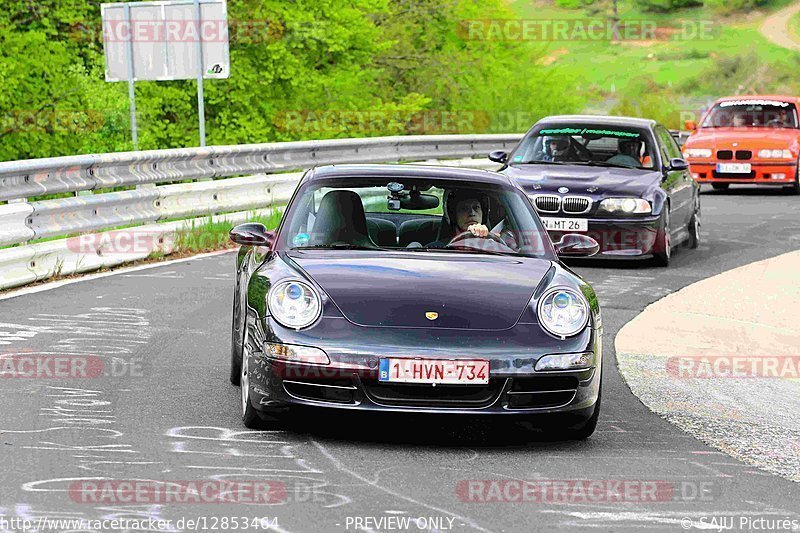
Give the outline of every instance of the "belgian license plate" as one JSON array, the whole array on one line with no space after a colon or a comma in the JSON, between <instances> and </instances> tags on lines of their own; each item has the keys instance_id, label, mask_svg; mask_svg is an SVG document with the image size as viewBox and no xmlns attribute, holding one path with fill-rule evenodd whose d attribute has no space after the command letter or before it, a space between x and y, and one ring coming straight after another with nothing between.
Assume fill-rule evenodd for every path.
<instances>
[{"instance_id":1,"label":"belgian license plate","mask_svg":"<svg viewBox=\"0 0 800 533\"><path fill-rule=\"evenodd\" d=\"M717 173L740 174L749 174L751 171L751 163L717 163Z\"/></svg>"},{"instance_id":2,"label":"belgian license plate","mask_svg":"<svg viewBox=\"0 0 800 533\"><path fill-rule=\"evenodd\" d=\"M541 219L546 229L550 231L563 231L588 232L588 219L561 218L543 217Z\"/></svg>"},{"instance_id":3,"label":"belgian license plate","mask_svg":"<svg viewBox=\"0 0 800 533\"><path fill-rule=\"evenodd\" d=\"M489 384L489 360L454 360L432 359L390 358L380 359L379 381L385 382L433 384Z\"/></svg>"}]
</instances>

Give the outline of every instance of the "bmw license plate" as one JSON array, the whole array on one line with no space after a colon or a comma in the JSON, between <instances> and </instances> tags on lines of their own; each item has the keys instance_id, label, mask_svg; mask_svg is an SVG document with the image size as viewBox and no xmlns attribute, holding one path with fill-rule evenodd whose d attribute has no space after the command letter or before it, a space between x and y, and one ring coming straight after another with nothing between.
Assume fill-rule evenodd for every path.
<instances>
[{"instance_id":1,"label":"bmw license plate","mask_svg":"<svg viewBox=\"0 0 800 533\"><path fill-rule=\"evenodd\" d=\"M549 231L559 231L582 232L588 232L588 219L564 218L540 217L545 227Z\"/></svg>"},{"instance_id":2,"label":"bmw license plate","mask_svg":"<svg viewBox=\"0 0 800 533\"><path fill-rule=\"evenodd\" d=\"M738 174L749 174L751 171L751 163L717 163L717 173Z\"/></svg>"},{"instance_id":3,"label":"bmw license plate","mask_svg":"<svg viewBox=\"0 0 800 533\"><path fill-rule=\"evenodd\" d=\"M379 381L385 382L433 384L489 384L489 360L453 360L431 359L387 358L380 360Z\"/></svg>"}]
</instances>

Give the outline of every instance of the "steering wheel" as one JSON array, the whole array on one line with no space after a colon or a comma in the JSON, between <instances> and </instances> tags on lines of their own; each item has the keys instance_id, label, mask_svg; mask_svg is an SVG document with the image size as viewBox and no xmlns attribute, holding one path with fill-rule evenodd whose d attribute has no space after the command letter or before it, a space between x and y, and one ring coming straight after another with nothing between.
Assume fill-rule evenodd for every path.
<instances>
[{"instance_id":1,"label":"steering wheel","mask_svg":"<svg viewBox=\"0 0 800 533\"><path fill-rule=\"evenodd\" d=\"M481 238L474 235L470 231L466 231L460 233L453 237L450 241L445 247L449 247L455 243L466 240L472 238ZM506 248L511 249L499 235L490 232L486 237L496 242Z\"/></svg>"},{"instance_id":2,"label":"steering wheel","mask_svg":"<svg viewBox=\"0 0 800 533\"><path fill-rule=\"evenodd\" d=\"M766 124L766 126L771 127L783 127L784 125L782 120L780 119L771 119L773 120L769 120Z\"/></svg>"}]
</instances>

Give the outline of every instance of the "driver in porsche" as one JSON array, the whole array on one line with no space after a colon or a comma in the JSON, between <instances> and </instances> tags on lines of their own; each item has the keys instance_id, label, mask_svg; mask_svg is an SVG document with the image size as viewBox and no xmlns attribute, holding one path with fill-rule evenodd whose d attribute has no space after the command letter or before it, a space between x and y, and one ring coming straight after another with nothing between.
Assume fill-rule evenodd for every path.
<instances>
[{"instance_id":1,"label":"driver in porsche","mask_svg":"<svg viewBox=\"0 0 800 533\"><path fill-rule=\"evenodd\" d=\"M499 228L495 228L498 232L492 233L487 225L489 214L489 199L487 195L475 190L451 190L446 193L444 204L445 217L443 223L443 227L438 240L428 244L427 248L444 248L451 242L453 238L468 232L473 238L485 238L492 237L503 242L512 249L516 249L516 243L510 233Z\"/></svg>"}]
</instances>

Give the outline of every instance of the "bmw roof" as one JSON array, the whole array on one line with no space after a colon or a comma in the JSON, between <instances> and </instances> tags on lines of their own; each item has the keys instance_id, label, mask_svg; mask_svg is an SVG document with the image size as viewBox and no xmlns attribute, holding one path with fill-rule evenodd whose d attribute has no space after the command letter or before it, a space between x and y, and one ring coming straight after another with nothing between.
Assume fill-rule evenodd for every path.
<instances>
[{"instance_id":1,"label":"bmw roof","mask_svg":"<svg viewBox=\"0 0 800 533\"><path fill-rule=\"evenodd\" d=\"M619 116L587 115L556 115L543 118L537 122L537 124L546 123L569 123L592 124L597 124L615 126L628 126L649 128L657 124L656 120L633 117Z\"/></svg>"}]
</instances>

